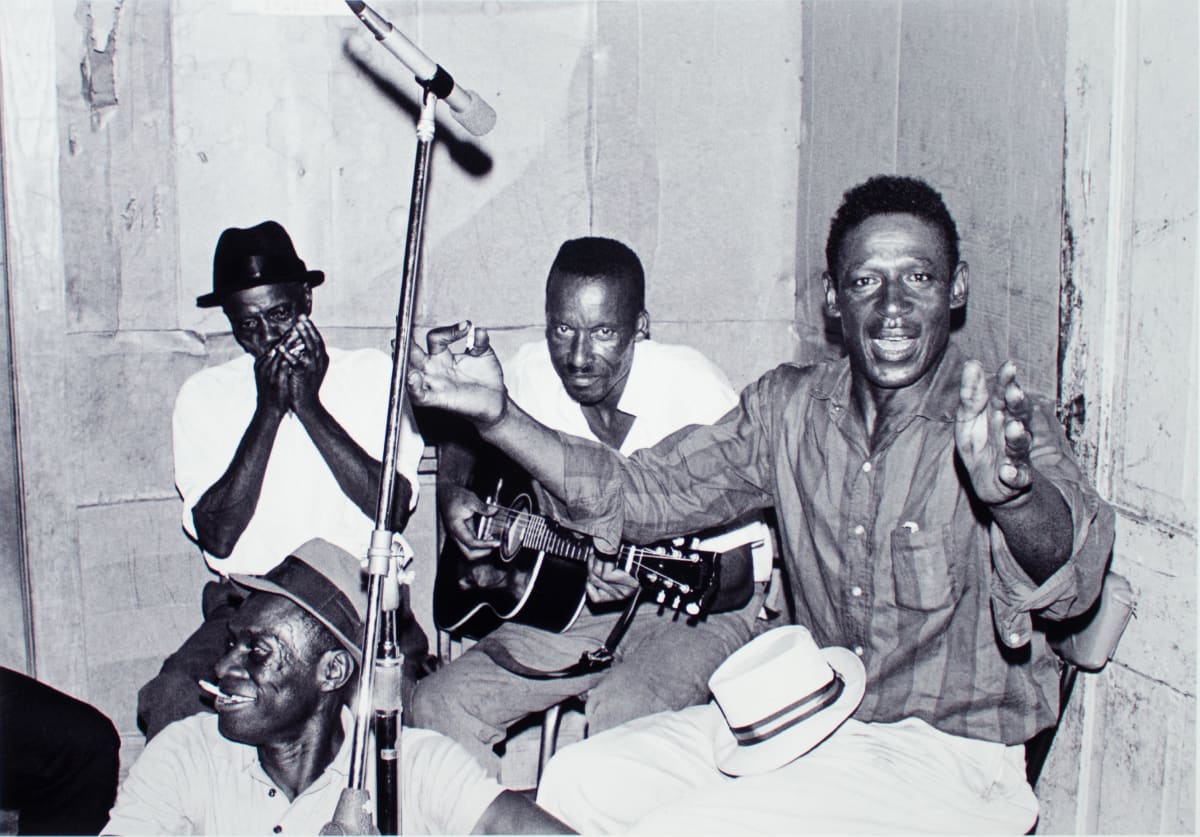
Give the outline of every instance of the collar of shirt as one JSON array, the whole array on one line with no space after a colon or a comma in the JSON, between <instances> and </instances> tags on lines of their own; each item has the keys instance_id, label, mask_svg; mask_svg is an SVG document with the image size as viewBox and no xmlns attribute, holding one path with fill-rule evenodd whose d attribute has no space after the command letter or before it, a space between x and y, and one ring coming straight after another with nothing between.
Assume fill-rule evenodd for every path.
<instances>
[{"instance_id":1,"label":"collar of shirt","mask_svg":"<svg viewBox=\"0 0 1200 837\"><path fill-rule=\"evenodd\" d=\"M342 784L347 784L351 749L354 730L354 715L348 707L343 706L340 713L343 732L343 741L335 757L316 779L293 799L293 803L308 794L319 792L332 782L340 780ZM257 747L245 746L241 750L242 771L255 781L275 789L282 795L283 791L265 771L260 763Z\"/></svg>"},{"instance_id":2,"label":"collar of shirt","mask_svg":"<svg viewBox=\"0 0 1200 837\"><path fill-rule=\"evenodd\" d=\"M550 360L548 348L544 341L540 344L538 364L544 363L543 369L548 370L547 379L556 383L554 387L535 392L524 392L518 402L536 419L557 429L594 441L599 441L584 416L582 406L571 397L559 380ZM634 416L635 422L661 399L661 393L656 393L653 378L645 362L639 362L639 357L653 350L645 348L650 341L638 341L634 346L634 357L618 406L619 410ZM620 449L623 454L631 453L628 440L637 438L632 427Z\"/></svg>"},{"instance_id":3,"label":"collar of shirt","mask_svg":"<svg viewBox=\"0 0 1200 837\"><path fill-rule=\"evenodd\" d=\"M933 372L931 384L908 418L922 417L931 420L951 423L955 421L959 398L962 365L964 361L961 351L952 342L947 347ZM838 424L845 431L844 417L849 414L851 395L852 371L848 357L839 362L827 364L810 391L814 399L828 401ZM901 421L896 425L899 430L908 421Z\"/></svg>"},{"instance_id":4,"label":"collar of shirt","mask_svg":"<svg viewBox=\"0 0 1200 837\"><path fill-rule=\"evenodd\" d=\"M639 355L645 353L648 340L638 340L633 345L633 359L618 406L619 411L632 415L636 418L640 416L661 397L661 393L657 392L652 377L644 365L638 362Z\"/></svg>"}]
</instances>

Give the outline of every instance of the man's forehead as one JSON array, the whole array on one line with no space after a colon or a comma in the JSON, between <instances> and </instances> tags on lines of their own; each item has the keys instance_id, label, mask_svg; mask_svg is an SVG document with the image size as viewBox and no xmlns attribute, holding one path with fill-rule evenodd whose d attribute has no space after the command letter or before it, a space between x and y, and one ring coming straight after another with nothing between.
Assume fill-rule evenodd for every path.
<instances>
[{"instance_id":1,"label":"man's forehead","mask_svg":"<svg viewBox=\"0 0 1200 837\"><path fill-rule=\"evenodd\" d=\"M553 274L553 278L549 285L546 304L548 310L564 305L574 304L589 304L596 307L625 307L632 303L633 291L629 282L618 276L606 274L587 275L575 274Z\"/></svg>"},{"instance_id":2,"label":"man's forehead","mask_svg":"<svg viewBox=\"0 0 1200 837\"><path fill-rule=\"evenodd\" d=\"M293 303L299 300L304 286L299 283L275 283L231 292L224 300L223 307L227 313L236 312L242 313L265 310L287 303Z\"/></svg>"},{"instance_id":3,"label":"man's forehead","mask_svg":"<svg viewBox=\"0 0 1200 837\"><path fill-rule=\"evenodd\" d=\"M231 633L248 633L260 636L275 636L292 635L303 614L302 609L285 597L261 591L251 593L228 622Z\"/></svg>"},{"instance_id":4,"label":"man's forehead","mask_svg":"<svg viewBox=\"0 0 1200 837\"><path fill-rule=\"evenodd\" d=\"M849 231L841 243L839 256L845 270L877 260L893 260L902 259L936 266L949 259L949 248L943 230L935 223L916 215L907 213L887 213L869 216Z\"/></svg>"}]
</instances>

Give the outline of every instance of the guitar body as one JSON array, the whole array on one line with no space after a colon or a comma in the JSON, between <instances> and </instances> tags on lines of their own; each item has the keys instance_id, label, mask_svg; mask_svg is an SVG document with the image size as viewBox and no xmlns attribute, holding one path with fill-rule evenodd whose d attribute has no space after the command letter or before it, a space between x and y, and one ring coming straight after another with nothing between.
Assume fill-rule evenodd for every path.
<instances>
[{"instance_id":1,"label":"guitar body","mask_svg":"<svg viewBox=\"0 0 1200 837\"><path fill-rule=\"evenodd\" d=\"M476 521L478 537L499 541L501 546L480 560L467 560L451 538L446 538L439 555L433 593L433 619L439 630L480 639L504 621L515 621L553 632L562 632L571 626L586 603L587 559L592 553L590 540L537 513L529 480L519 468L499 452L492 449L476 463L475 491L500 510ZM691 549L684 552L669 543L646 547L623 544L615 560L618 566L633 575L659 606L699 617L713 604L721 588L720 554ZM747 563L745 600L752 585Z\"/></svg>"},{"instance_id":2,"label":"guitar body","mask_svg":"<svg viewBox=\"0 0 1200 837\"><path fill-rule=\"evenodd\" d=\"M545 549L528 548L521 544L520 523L526 515L536 515L536 506L526 480L513 465L507 475L495 479L516 487L517 493L495 491L496 483L492 485L493 501L518 515L500 514L513 519L485 522L496 529L488 533L502 541L502 546L487 557L472 561L464 556L452 539L447 538L440 552L433 593L433 619L440 630L475 638L484 636L505 621L512 620L554 632L564 631L574 622L586 601L587 566L585 561L559 556ZM484 480L502 467L494 462Z\"/></svg>"}]
</instances>

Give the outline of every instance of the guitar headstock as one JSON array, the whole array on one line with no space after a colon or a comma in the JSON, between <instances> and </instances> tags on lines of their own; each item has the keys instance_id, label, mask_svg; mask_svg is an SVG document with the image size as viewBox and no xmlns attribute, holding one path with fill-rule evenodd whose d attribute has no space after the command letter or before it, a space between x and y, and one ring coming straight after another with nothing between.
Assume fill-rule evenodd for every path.
<instances>
[{"instance_id":1,"label":"guitar headstock","mask_svg":"<svg viewBox=\"0 0 1200 837\"><path fill-rule=\"evenodd\" d=\"M719 553L708 551L683 548L667 543L644 547L630 547L628 569L638 580L642 587L660 607L684 612L690 616L699 616L706 612L708 604L717 589L719 574Z\"/></svg>"}]
</instances>

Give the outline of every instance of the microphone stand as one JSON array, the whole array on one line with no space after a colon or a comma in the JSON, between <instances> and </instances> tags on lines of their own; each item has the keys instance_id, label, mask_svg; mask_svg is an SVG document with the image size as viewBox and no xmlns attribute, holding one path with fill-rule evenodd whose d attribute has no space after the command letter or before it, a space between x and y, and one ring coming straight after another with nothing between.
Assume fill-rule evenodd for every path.
<instances>
[{"instance_id":1,"label":"microphone stand","mask_svg":"<svg viewBox=\"0 0 1200 837\"><path fill-rule=\"evenodd\" d=\"M347 788L343 790L332 820L321 829L321 834L379 834L371 819L369 791L365 788L367 759L373 706L376 666L373 659L378 650L385 585L395 575L397 583L409 583L408 574L399 572L411 559L389 527L393 497L402 413L406 392L408 354L414 309L415 291L420 268L421 244L432 142L434 138L437 96L426 86L416 131L417 141L401 292L401 301L393 344L393 372L389 397L388 417L375 522L367 555L368 603L361 646L364 652L355 701L355 723ZM397 806L379 815L379 819L396 825L396 833L400 833L399 790L403 779L397 773L395 798L378 800L379 806Z\"/></svg>"}]
</instances>

